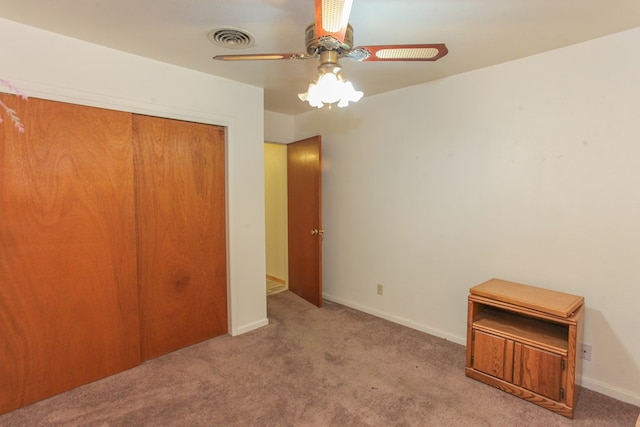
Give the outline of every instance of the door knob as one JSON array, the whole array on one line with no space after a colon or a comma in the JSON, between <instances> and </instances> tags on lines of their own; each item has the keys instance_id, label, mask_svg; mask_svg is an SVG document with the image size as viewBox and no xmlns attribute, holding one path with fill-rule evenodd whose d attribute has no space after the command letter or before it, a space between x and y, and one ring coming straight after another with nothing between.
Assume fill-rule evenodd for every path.
<instances>
[{"instance_id":1,"label":"door knob","mask_svg":"<svg viewBox=\"0 0 640 427\"><path fill-rule=\"evenodd\" d=\"M322 235L324 234L324 230L322 229L313 229L312 231L311 229L311 234L313 235L320 234L318 235Z\"/></svg>"}]
</instances>

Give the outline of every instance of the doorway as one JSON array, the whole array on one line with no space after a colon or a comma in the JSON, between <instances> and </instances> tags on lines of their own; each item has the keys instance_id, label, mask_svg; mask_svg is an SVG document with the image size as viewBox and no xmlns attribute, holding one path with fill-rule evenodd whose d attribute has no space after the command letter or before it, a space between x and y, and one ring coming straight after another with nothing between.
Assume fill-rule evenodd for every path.
<instances>
[{"instance_id":1,"label":"doorway","mask_svg":"<svg viewBox=\"0 0 640 427\"><path fill-rule=\"evenodd\" d=\"M265 172L265 204L266 288L267 295L271 295L288 289L288 241L287 188L287 146L283 144L272 143L266 142L264 146Z\"/></svg>"},{"instance_id":2,"label":"doorway","mask_svg":"<svg viewBox=\"0 0 640 427\"><path fill-rule=\"evenodd\" d=\"M265 207L267 295L288 289L318 307L322 307L322 244L323 234L321 214L322 209L321 196L321 136L316 136L284 145L265 142Z\"/></svg>"}]
</instances>

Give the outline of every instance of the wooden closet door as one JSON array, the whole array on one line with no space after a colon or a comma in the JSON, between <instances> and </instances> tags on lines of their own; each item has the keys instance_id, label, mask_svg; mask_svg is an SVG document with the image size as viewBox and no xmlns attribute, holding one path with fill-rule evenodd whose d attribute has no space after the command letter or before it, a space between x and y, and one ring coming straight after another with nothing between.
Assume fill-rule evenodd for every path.
<instances>
[{"instance_id":1,"label":"wooden closet door","mask_svg":"<svg viewBox=\"0 0 640 427\"><path fill-rule=\"evenodd\" d=\"M1 100L16 110L26 129L21 135L8 123L3 122L0 137L0 414L134 366L140 363L138 308L136 276L133 169L133 154L131 144L131 114L30 98L25 101L9 95L0 95Z\"/></svg>"},{"instance_id":2,"label":"wooden closet door","mask_svg":"<svg viewBox=\"0 0 640 427\"><path fill-rule=\"evenodd\" d=\"M136 172L136 204L138 247L138 260L142 359L146 360L227 332L226 228L225 213L225 129L220 127L144 116L134 116L134 145Z\"/></svg>"}]
</instances>

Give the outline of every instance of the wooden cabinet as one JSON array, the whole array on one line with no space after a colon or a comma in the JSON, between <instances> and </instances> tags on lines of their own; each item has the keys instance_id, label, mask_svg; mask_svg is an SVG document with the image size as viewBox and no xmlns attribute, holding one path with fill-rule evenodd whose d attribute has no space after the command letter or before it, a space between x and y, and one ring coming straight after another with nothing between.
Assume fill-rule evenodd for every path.
<instances>
[{"instance_id":1,"label":"wooden cabinet","mask_svg":"<svg viewBox=\"0 0 640 427\"><path fill-rule=\"evenodd\" d=\"M573 419L580 377L580 359L577 354L578 343L582 341L582 332L584 301L582 297L497 279L493 279L471 288L468 300L466 375Z\"/></svg>"}]
</instances>

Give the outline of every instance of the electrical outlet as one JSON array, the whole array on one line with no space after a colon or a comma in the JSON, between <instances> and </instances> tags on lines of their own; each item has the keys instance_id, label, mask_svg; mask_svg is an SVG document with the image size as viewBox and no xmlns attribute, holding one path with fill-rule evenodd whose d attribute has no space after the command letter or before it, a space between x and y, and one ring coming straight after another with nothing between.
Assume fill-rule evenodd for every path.
<instances>
[{"instance_id":1,"label":"electrical outlet","mask_svg":"<svg viewBox=\"0 0 640 427\"><path fill-rule=\"evenodd\" d=\"M377 294L379 295L383 295L383 285L381 284L377 284Z\"/></svg>"},{"instance_id":2,"label":"electrical outlet","mask_svg":"<svg viewBox=\"0 0 640 427\"><path fill-rule=\"evenodd\" d=\"M582 344L581 353L581 358L590 362L592 354L592 349L591 345L586 344Z\"/></svg>"}]
</instances>

